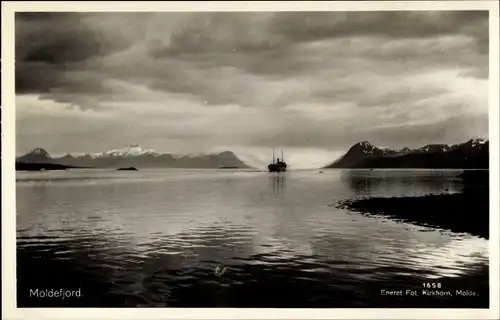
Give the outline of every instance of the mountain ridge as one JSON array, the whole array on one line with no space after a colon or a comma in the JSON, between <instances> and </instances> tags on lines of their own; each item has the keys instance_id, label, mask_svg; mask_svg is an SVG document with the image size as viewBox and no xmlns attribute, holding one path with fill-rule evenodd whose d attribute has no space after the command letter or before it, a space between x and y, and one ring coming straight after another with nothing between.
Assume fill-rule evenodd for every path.
<instances>
[{"instance_id":1,"label":"mountain ridge","mask_svg":"<svg viewBox=\"0 0 500 320\"><path fill-rule=\"evenodd\" d=\"M160 168L215 168L226 167L251 168L242 161L231 151L226 151L193 155L174 155L167 153L160 153L153 150L142 149L139 145L131 145L122 149L115 149L105 152L96 154L74 155L68 153L60 157L51 157L49 153L42 148L36 148L29 152L16 158L16 162L27 164L50 164L71 167L104 168L127 167Z\"/></svg>"},{"instance_id":2,"label":"mountain ridge","mask_svg":"<svg viewBox=\"0 0 500 320\"><path fill-rule=\"evenodd\" d=\"M416 148L405 147L396 149L385 147L378 147L367 141L361 141L355 144L341 157L322 168L387 168L470 169L489 169L489 139L471 139L465 142L451 145L435 143ZM20 163L19 167L34 167L26 164L36 164L42 167L46 164L71 168L109 168L126 167L159 168L252 168L231 151L208 153L174 154L157 152L149 149L143 149L138 145L130 145L121 149L115 149L100 153L79 155L67 154L53 158L44 148L36 148L29 152L16 158L16 164Z\"/></svg>"},{"instance_id":3,"label":"mountain ridge","mask_svg":"<svg viewBox=\"0 0 500 320\"><path fill-rule=\"evenodd\" d=\"M474 169L485 169L489 168L489 140L483 139L471 139L466 142L452 145L442 144L429 144L422 147L413 149L406 147L400 149L380 148L375 146L367 141L362 141L355 144L342 156L323 168L430 168L443 169L447 168Z\"/></svg>"}]
</instances>

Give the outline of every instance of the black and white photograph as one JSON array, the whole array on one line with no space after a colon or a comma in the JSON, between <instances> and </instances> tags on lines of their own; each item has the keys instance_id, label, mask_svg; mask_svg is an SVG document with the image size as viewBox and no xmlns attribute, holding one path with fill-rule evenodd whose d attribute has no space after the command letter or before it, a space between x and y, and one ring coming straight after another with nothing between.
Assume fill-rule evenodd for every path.
<instances>
[{"instance_id":1,"label":"black and white photograph","mask_svg":"<svg viewBox=\"0 0 500 320\"><path fill-rule=\"evenodd\" d=\"M498 157L498 132L491 131L499 105L491 105L491 50L490 19L499 19L488 8L457 10L432 9L418 10L363 10L362 0L357 10L322 10L288 10L252 10L248 1L244 10L111 10L15 11L14 16L13 102L1 106L15 114L14 154L9 155L15 168L11 203L15 229L15 292L11 296L18 308L362 308L496 309L491 281L499 269L492 270L492 239L498 240L498 224L491 228L492 194L491 165L498 174L498 162L490 162L492 151Z\"/></svg>"}]
</instances>

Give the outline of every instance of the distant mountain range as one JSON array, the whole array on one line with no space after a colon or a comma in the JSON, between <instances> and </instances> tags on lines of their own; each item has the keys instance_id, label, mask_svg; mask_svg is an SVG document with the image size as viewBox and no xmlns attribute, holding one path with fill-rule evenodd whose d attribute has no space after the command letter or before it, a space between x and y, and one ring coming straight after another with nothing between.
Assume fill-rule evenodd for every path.
<instances>
[{"instance_id":1,"label":"distant mountain range","mask_svg":"<svg viewBox=\"0 0 500 320\"><path fill-rule=\"evenodd\" d=\"M347 153L325 168L428 168L443 169L447 168L452 169L489 169L489 141L481 139L472 139L467 142L450 146L445 144L432 144L416 149L405 148L399 149L379 148L366 141L360 142L352 146Z\"/></svg>"},{"instance_id":2,"label":"distant mountain range","mask_svg":"<svg viewBox=\"0 0 500 320\"><path fill-rule=\"evenodd\" d=\"M216 153L179 155L164 153L143 149L138 145L132 145L121 149L117 149L97 154L75 155L67 154L61 157L51 157L47 151L41 148L37 148L28 153L16 158L16 170L62 170L68 168L121 168L126 167L149 168L251 168L231 151L227 151ZM365 140L354 145L341 157L324 168L405 168L466 169L489 169L489 141L481 139L472 139L464 143L452 145L440 144L432 144L414 149L407 148L395 149L377 147Z\"/></svg>"},{"instance_id":3,"label":"distant mountain range","mask_svg":"<svg viewBox=\"0 0 500 320\"><path fill-rule=\"evenodd\" d=\"M61 157L51 157L47 151L41 148L37 148L28 153L21 156L16 159L16 170L23 170L25 168L34 170L38 167L42 167L49 170L75 167L98 168L118 168L125 167L148 168L251 168L243 162L231 151L226 151L218 153L183 155L178 155L163 153L159 153L152 150L144 150L138 145L132 145L122 149L118 149L98 154L75 155L67 154Z\"/></svg>"}]
</instances>

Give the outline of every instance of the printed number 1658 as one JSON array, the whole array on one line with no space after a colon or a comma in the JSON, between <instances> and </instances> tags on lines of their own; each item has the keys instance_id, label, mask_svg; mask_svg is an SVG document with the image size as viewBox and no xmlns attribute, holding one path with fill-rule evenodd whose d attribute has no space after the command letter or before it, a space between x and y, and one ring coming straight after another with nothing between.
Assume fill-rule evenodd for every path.
<instances>
[{"instance_id":1,"label":"printed number 1658","mask_svg":"<svg viewBox=\"0 0 500 320\"><path fill-rule=\"evenodd\" d=\"M441 283L423 283L423 287L426 288L441 288Z\"/></svg>"}]
</instances>

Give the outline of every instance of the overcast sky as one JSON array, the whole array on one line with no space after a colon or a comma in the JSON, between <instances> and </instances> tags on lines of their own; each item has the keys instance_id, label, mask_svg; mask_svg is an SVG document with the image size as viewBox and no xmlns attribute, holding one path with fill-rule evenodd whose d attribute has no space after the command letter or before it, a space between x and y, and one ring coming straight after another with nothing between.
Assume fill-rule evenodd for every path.
<instances>
[{"instance_id":1,"label":"overcast sky","mask_svg":"<svg viewBox=\"0 0 500 320\"><path fill-rule=\"evenodd\" d=\"M50 154L100 152L133 144L163 152L181 153L228 149L255 154L259 157L269 152L271 146L284 147L288 155L298 162L329 161L332 156L344 152L354 143L365 139L378 146L399 147L415 147L431 143L457 143L473 137L488 137L488 12L415 12L173 13L24 13L16 15L16 108L17 154L24 153L36 147L44 147Z\"/></svg>"}]
</instances>

